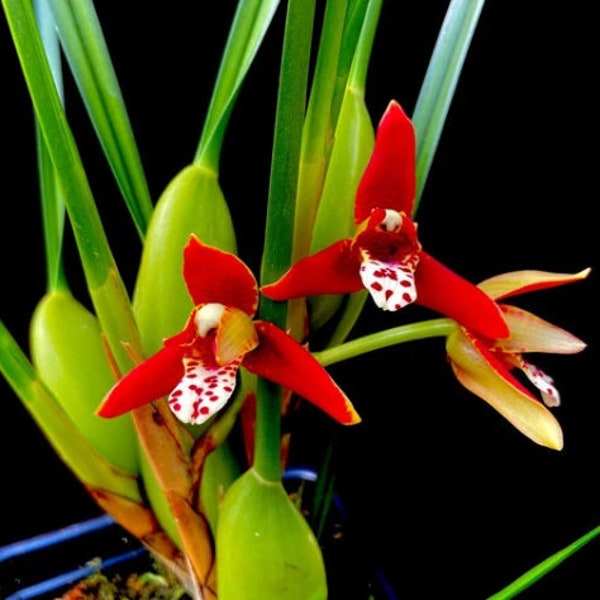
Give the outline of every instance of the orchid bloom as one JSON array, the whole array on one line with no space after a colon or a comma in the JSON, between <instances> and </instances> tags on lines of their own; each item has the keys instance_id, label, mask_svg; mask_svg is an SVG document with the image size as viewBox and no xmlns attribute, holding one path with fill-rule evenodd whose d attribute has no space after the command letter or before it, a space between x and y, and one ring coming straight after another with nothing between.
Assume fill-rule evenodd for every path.
<instances>
[{"instance_id":1,"label":"orchid bloom","mask_svg":"<svg viewBox=\"0 0 600 600\"><path fill-rule=\"evenodd\" d=\"M503 340L482 338L465 328L457 326L447 339L447 350L449 361L458 380L466 388L486 401L524 434L535 442L560 451L563 445L563 438L560 426L547 407L557 407L560 403L559 393L551 377L524 358L523 354L530 352L569 354L580 352L586 347L585 343L573 335L520 308L505 304L499 304L510 330L510 336ZM571 283L586 278L590 270L586 269L573 275L538 271L517 271L490 278L479 284L480 288L496 301L513 295ZM542 402L512 374L518 368L538 391Z\"/></svg>"},{"instance_id":2,"label":"orchid bloom","mask_svg":"<svg viewBox=\"0 0 600 600\"><path fill-rule=\"evenodd\" d=\"M284 387L313 403L342 424L353 424L361 421L350 401L307 349L278 327L267 321L253 321L258 305L258 285L252 273L244 263L234 255L204 244L193 235L184 250L183 273L189 293L195 305L183 331L165 340L161 349L121 378L108 393L98 410L99 416L114 417L168 395L168 405L180 421L200 425L222 408L235 391L238 368L242 365L249 371Z\"/></svg>"},{"instance_id":3,"label":"orchid bloom","mask_svg":"<svg viewBox=\"0 0 600 600\"><path fill-rule=\"evenodd\" d=\"M358 187L355 199L355 221L358 231L353 239L343 239L312 255L299 260L276 282L263 286L260 291L273 300L285 300L312 295L350 293L367 288L379 309L396 311L414 302L451 317L472 330L489 337L499 338L508 336L508 329L497 306L486 294L423 251L417 235L417 225L411 218L414 205L416 185L415 156L415 135L413 125L397 102L391 101L379 124L373 152Z\"/></svg>"}]
</instances>

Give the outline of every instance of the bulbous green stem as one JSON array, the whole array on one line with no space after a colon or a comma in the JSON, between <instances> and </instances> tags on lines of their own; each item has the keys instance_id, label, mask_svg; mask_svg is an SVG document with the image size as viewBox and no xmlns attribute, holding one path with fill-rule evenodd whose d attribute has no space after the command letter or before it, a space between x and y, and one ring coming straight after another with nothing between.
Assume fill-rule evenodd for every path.
<instances>
[{"instance_id":1,"label":"bulbous green stem","mask_svg":"<svg viewBox=\"0 0 600 600\"><path fill-rule=\"evenodd\" d=\"M392 328L367 335L313 354L322 365L326 366L336 363L387 347L407 342L434 337L447 337L457 326L456 322L447 318L440 318Z\"/></svg>"}]
</instances>

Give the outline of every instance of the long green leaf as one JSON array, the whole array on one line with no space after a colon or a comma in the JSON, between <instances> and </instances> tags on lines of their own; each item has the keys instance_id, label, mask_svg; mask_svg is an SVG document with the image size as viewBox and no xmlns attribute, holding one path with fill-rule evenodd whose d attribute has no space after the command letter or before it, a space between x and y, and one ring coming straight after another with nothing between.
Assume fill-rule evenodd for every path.
<instances>
[{"instance_id":1,"label":"long green leaf","mask_svg":"<svg viewBox=\"0 0 600 600\"><path fill-rule=\"evenodd\" d=\"M315 6L315 0L289 0L285 29L275 123L263 260L261 266L261 280L269 282L280 276L290 266L292 254L292 234L294 223L294 205L297 188L310 54ZM259 379L258 388L254 466L261 476L268 480L277 481L281 476L280 456L281 390L268 382ZM279 303L263 298L260 308L260 317L269 320L284 328L287 316L287 303Z\"/></svg>"},{"instance_id":2,"label":"long green leaf","mask_svg":"<svg viewBox=\"0 0 600 600\"><path fill-rule=\"evenodd\" d=\"M143 353L126 288L119 273L106 237L84 168L59 98L40 38L31 4L20 0L3 0L3 6L40 128L60 182L92 301L103 330L115 359L124 373L132 367L132 360L122 345L126 342L142 355Z\"/></svg>"},{"instance_id":3,"label":"long green leaf","mask_svg":"<svg viewBox=\"0 0 600 600\"><path fill-rule=\"evenodd\" d=\"M288 13L280 73L280 82L277 103L270 178L270 183L263 258L261 269L261 282L272 282L289 268L292 256L292 235L294 224L295 202L298 183L304 118L313 23L316 0L306 0L302 2L290 2ZM285 304L271 302L264 298L261 310L277 311L276 305L285 312ZM279 325L285 325L285 317L278 313ZM262 317L268 318L264 311Z\"/></svg>"},{"instance_id":4,"label":"long green leaf","mask_svg":"<svg viewBox=\"0 0 600 600\"><path fill-rule=\"evenodd\" d=\"M417 139L417 189L414 210L416 212L441 135L446 118L479 17L485 0L452 0L445 16L417 101L412 119L415 127Z\"/></svg>"},{"instance_id":5,"label":"long green leaf","mask_svg":"<svg viewBox=\"0 0 600 600\"><path fill-rule=\"evenodd\" d=\"M332 102L332 126L334 130L337 123L337 119L346 89L348 78L355 54L357 44L363 28L365 16L370 0L349 0L346 13L346 19L339 53L335 89Z\"/></svg>"},{"instance_id":6,"label":"long green leaf","mask_svg":"<svg viewBox=\"0 0 600 600\"><path fill-rule=\"evenodd\" d=\"M582 536L564 548L549 557L525 573L505 588L489 597L488 600L508 600L515 597L558 566L565 560L570 557L595 538L600 534L600 525Z\"/></svg>"},{"instance_id":7,"label":"long green leaf","mask_svg":"<svg viewBox=\"0 0 600 600\"><path fill-rule=\"evenodd\" d=\"M93 125L138 232L143 239L153 210L146 179L125 104L118 81L92 0L47 0L55 18L61 43Z\"/></svg>"},{"instance_id":8,"label":"long green leaf","mask_svg":"<svg viewBox=\"0 0 600 600\"><path fill-rule=\"evenodd\" d=\"M293 261L308 255L314 222L325 176L331 141L332 121L332 103L336 87L336 78L338 71L338 63L346 17L347 0L330 0L326 5L318 52L303 133L301 158L295 212L295 219L293 237Z\"/></svg>"},{"instance_id":9,"label":"long green leaf","mask_svg":"<svg viewBox=\"0 0 600 600\"><path fill-rule=\"evenodd\" d=\"M267 31L272 19L279 4L279 0L240 0L232 23L203 128L193 162L209 168L218 173L222 143L233 106L242 84Z\"/></svg>"},{"instance_id":10,"label":"long green leaf","mask_svg":"<svg viewBox=\"0 0 600 600\"><path fill-rule=\"evenodd\" d=\"M64 201L61 195L56 175L46 144L39 126L36 121L35 131L43 226L48 291L67 288L67 284L63 267L62 254L62 247L65 213ZM46 0L36 0L34 4L36 17L42 42L59 96L63 100L62 69L60 49L54 19L48 8Z\"/></svg>"}]
</instances>

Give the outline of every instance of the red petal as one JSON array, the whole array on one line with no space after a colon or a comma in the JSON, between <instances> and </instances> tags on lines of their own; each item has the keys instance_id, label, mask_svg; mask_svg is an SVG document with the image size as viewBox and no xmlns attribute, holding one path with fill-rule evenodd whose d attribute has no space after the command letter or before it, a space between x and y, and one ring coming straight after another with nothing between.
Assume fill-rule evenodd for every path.
<instances>
[{"instance_id":1,"label":"red petal","mask_svg":"<svg viewBox=\"0 0 600 600\"><path fill-rule=\"evenodd\" d=\"M252 317L256 311L258 303L258 287L254 276L250 270L239 258L234 255L203 243L196 236L191 236L189 241L184 251L184 262L183 273L190 294L195 305L210 303L220 303L224 305L240 309Z\"/></svg>"},{"instance_id":2,"label":"red petal","mask_svg":"<svg viewBox=\"0 0 600 600\"><path fill-rule=\"evenodd\" d=\"M170 393L177 385L184 373L183 359L184 349L178 346L167 346L133 369L115 384L104 399L97 412L99 416L108 418L115 417L158 399Z\"/></svg>"},{"instance_id":3,"label":"red petal","mask_svg":"<svg viewBox=\"0 0 600 600\"><path fill-rule=\"evenodd\" d=\"M361 290L363 286L359 273L360 265L360 258L352 252L350 239L345 239L331 245L317 253L299 260L277 281L262 287L261 292L270 299L279 301L306 296L355 292Z\"/></svg>"},{"instance_id":4,"label":"red petal","mask_svg":"<svg viewBox=\"0 0 600 600\"><path fill-rule=\"evenodd\" d=\"M340 423L348 425L360 422L360 418L350 401L333 380L324 368L307 349L282 330L267 321L256 321L256 326L260 342L259 346L244 357L242 365L257 375L291 390L301 397L311 402Z\"/></svg>"},{"instance_id":5,"label":"red petal","mask_svg":"<svg viewBox=\"0 0 600 600\"><path fill-rule=\"evenodd\" d=\"M369 162L358 186L355 207L355 223L360 223L369 217L372 209L377 208L392 209L412 217L416 185L415 148L415 135L413 125L397 102L391 101L378 126L374 149Z\"/></svg>"},{"instance_id":6,"label":"red petal","mask_svg":"<svg viewBox=\"0 0 600 600\"><path fill-rule=\"evenodd\" d=\"M425 252L421 252L419 264L416 271L417 303L441 313L455 320L466 329L492 339L508 337L509 331L500 309L492 299L473 284L469 282L436 260Z\"/></svg>"}]
</instances>

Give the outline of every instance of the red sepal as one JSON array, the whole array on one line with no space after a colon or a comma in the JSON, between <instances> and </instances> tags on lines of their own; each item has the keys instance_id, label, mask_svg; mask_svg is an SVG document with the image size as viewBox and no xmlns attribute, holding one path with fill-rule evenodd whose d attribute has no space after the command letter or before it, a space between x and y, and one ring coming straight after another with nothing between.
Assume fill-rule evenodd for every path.
<instances>
[{"instance_id":1,"label":"red sepal","mask_svg":"<svg viewBox=\"0 0 600 600\"><path fill-rule=\"evenodd\" d=\"M184 261L183 273L189 293L196 306L208 303L218 303L240 309L252 317L256 311L258 303L258 288L256 280L249 268L239 258L234 255L203 243L196 237L192 235L184 251Z\"/></svg>"},{"instance_id":2,"label":"red sepal","mask_svg":"<svg viewBox=\"0 0 600 600\"><path fill-rule=\"evenodd\" d=\"M505 338L509 335L508 327L497 304L486 294L474 285L457 274L428 254L422 251L420 257L415 279L418 296L417 303L432 309L455 320L463 327L472 332L492 339Z\"/></svg>"},{"instance_id":3,"label":"red sepal","mask_svg":"<svg viewBox=\"0 0 600 600\"><path fill-rule=\"evenodd\" d=\"M535 402L540 401L517 379L511 373L512 367L508 365L505 361L501 360L498 355L490 351L484 342L468 334L469 341L493 371L507 383L520 393L528 397Z\"/></svg>"},{"instance_id":4,"label":"red sepal","mask_svg":"<svg viewBox=\"0 0 600 600\"><path fill-rule=\"evenodd\" d=\"M329 375L325 369L307 349L278 327L267 321L257 321L255 325L259 336L259 346L244 357L243 366L253 373L289 389L301 397L309 401L340 423L348 425L360 422L360 418L350 401Z\"/></svg>"},{"instance_id":5,"label":"red sepal","mask_svg":"<svg viewBox=\"0 0 600 600\"><path fill-rule=\"evenodd\" d=\"M328 294L349 293L363 289L362 281L359 274L360 262L359 256L352 251L352 239L343 239L310 256L303 258L297 262L277 281L262 287L261 291L264 295L273 300L285 300L307 296Z\"/></svg>"},{"instance_id":6,"label":"red sepal","mask_svg":"<svg viewBox=\"0 0 600 600\"><path fill-rule=\"evenodd\" d=\"M416 170L415 135L413 125L397 102L391 101L378 126L373 152L357 189L355 208L355 223L360 224L368 217L374 208L392 209L412 216L416 190Z\"/></svg>"},{"instance_id":7,"label":"red sepal","mask_svg":"<svg viewBox=\"0 0 600 600\"><path fill-rule=\"evenodd\" d=\"M164 347L148 359L134 368L116 383L106 396L97 411L98 416L108 418L115 417L156 400L170 393L178 384L184 373L183 359L185 348L175 345L170 345Z\"/></svg>"}]
</instances>

